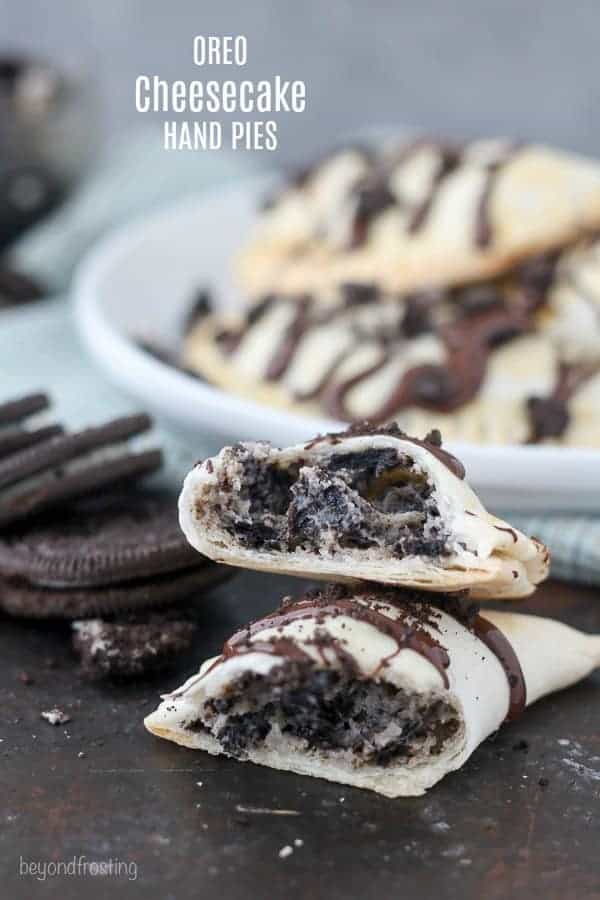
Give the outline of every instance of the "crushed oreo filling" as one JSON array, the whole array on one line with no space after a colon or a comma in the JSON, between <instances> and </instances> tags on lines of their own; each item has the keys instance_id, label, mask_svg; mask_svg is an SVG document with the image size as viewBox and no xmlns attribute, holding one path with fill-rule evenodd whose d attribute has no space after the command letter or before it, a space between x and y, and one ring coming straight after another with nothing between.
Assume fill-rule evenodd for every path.
<instances>
[{"instance_id":1,"label":"crushed oreo filling","mask_svg":"<svg viewBox=\"0 0 600 900\"><path fill-rule=\"evenodd\" d=\"M264 675L246 673L230 686L224 696L206 702L201 717L186 724L190 731L210 731L227 754L243 759L248 752L265 744L276 747L300 740L303 749L328 756L344 752L351 755L352 766L359 767L369 765L385 766L419 757L433 757L439 754L459 730L459 720L455 709L442 699L410 693L385 682L370 681L343 670L319 670L311 662L289 661Z\"/></svg>"},{"instance_id":2,"label":"crushed oreo filling","mask_svg":"<svg viewBox=\"0 0 600 900\"><path fill-rule=\"evenodd\" d=\"M301 550L332 555L346 549L370 550L399 558L416 555L431 557L450 554L449 536L443 525L432 485L408 454L399 455L393 448L370 448L361 452L334 453L315 462L301 461L285 469L276 462L259 460L242 445L233 449L232 463L221 478L215 506L221 525L245 547L258 550L287 552ZM233 477L240 488L232 489Z\"/></svg>"}]
</instances>

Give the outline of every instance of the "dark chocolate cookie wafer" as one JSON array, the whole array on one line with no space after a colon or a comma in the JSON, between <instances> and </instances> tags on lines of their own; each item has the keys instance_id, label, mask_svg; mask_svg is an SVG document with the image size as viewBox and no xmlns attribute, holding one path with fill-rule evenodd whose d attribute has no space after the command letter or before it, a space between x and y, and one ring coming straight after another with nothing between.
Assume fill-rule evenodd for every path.
<instances>
[{"instance_id":1,"label":"dark chocolate cookie wafer","mask_svg":"<svg viewBox=\"0 0 600 900\"><path fill-rule=\"evenodd\" d=\"M149 429L152 423L148 415L140 414L116 419L103 425L72 434L56 436L0 460L0 528L28 518L32 515L118 482L130 481L156 470L163 463L160 450L150 450L138 453L131 453L125 450L115 453L114 447Z\"/></svg>"},{"instance_id":2,"label":"dark chocolate cookie wafer","mask_svg":"<svg viewBox=\"0 0 600 900\"><path fill-rule=\"evenodd\" d=\"M118 680L149 675L162 671L178 659L179 655L190 648L197 628L196 623L180 609L157 612L133 613L115 620L92 619L74 622L73 646L81 661L81 672L85 677L95 680L105 678Z\"/></svg>"},{"instance_id":3,"label":"dark chocolate cookie wafer","mask_svg":"<svg viewBox=\"0 0 600 900\"><path fill-rule=\"evenodd\" d=\"M12 454L55 437L63 433L62 427L58 425L49 425L29 430L23 426L24 420L30 416L43 411L49 407L50 403L48 396L42 393L36 393L0 404L0 460Z\"/></svg>"},{"instance_id":4,"label":"dark chocolate cookie wafer","mask_svg":"<svg viewBox=\"0 0 600 900\"><path fill-rule=\"evenodd\" d=\"M33 430L29 430L19 427L14 427L0 428L0 460L10 455L26 449L60 435L64 433L62 426L58 425L49 425Z\"/></svg>"},{"instance_id":5,"label":"dark chocolate cookie wafer","mask_svg":"<svg viewBox=\"0 0 600 900\"><path fill-rule=\"evenodd\" d=\"M168 605L196 595L231 576L230 569L207 562L200 566L101 587L90 588L54 589L37 586L21 578L0 578L0 610L14 616L39 619L57 618L74 619L123 611Z\"/></svg>"},{"instance_id":6,"label":"dark chocolate cookie wafer","mask_svg":"<svg viewBox=\"0 0 600 900\"><path fill-rule=\"evenodd\" d=\"M61 515L44 521L29 529L22 526L0 539L0 608L15 615L38 617L78 617L169 603L209 586L227 575L229 571L210 562L193 550L179 529L176 496L158 491L128 490L79 500L61 511Z\"/></svg>"},{"instance_id":7,"label":"dark chocolate cookie wafer","mask_svg":"<svg viewBox=\"0 0 600 900\"><path fill-rule=\"evenodd\" d=\"M21 526L0 538L0 575L22 578L38 586L54 588L83 588L108 585L201 565L208 563L191 546L179 528L176 496L162 490L132 490L78 500L59 515L32 527Z\"/></svg>"},{"instance_id":8,"label":"dark chocolate cookie wafer","mask_svg":"<svg viewBox=\"0 0 600 900\"><path fill-rule=\"evenodd\" d=\"M0 404L0 426L21 422L28 417L44 410L48 408L50 404L49 397L45 394L40 392L16 399L4 402Z\"/></svg>"}]
</instances>

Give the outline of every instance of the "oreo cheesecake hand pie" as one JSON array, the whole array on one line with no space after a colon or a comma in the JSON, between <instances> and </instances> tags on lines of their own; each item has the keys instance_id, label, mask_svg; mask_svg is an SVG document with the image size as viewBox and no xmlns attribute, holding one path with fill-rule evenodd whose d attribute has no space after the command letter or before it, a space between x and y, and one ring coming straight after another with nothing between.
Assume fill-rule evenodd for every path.
<instances>
[{"instance_id":1,"label":"oreo cheesecake hand pie","mask_svg":"<svg viewBox=\"0 0 600 900\"><path fill-rule=\"evenodd\" d=\"M493 281L393 295L374 284L347 283L322 293L271 294L238 313L204 315L195 320L184 341L183 363L216 385L262 403L336 421L397 421L409 433L424 433L432 427L441 427L447 439L499 444L554 442L580 447L600 445L600 239L588 238L561 252L540 253Z\"/></svg>"},{"instance_id":2,"label":"oreo cheesecake hand pie","mask_svg":"<svg viewBox=\"0 0 600 900\"><path fill-rule=\"evenodd\" d=\"M600 640L548 619L509 613L485 612L484 617L454 598L440 597L440 608L432 607L421 594L373 587L345 588L335 586L293 601L288 597L279 610L231 636L218 657L206 661L198 673L172 694L144 721L149 732L188 747L372 790L389 797L421 795L450 772L460 768L484 739L540 697L578 681L600 664Z\"/></svg>"},{"instance_id":3,"label":"oreo cheesecake hand pie","mask_svg":"<svg viewBox=\"0 0 600 900\"><path fill-rule=\"evenodd\" d=\"M394 425L379 429L366 426L314 439L311 443L280 450L266 443L247 443L224 448L217 456L198 464L186 477L179 503L181 527L192 545L207 557L235 566L334 581L362 580L442 592L468 589L474 598L517 598L529 595L548 573L548 553L545 547L487 512L465 481L462 464L442 448L438 432L421 441L407 436Z\"/></svg>"},{"instance_id":4,"label":"oreo cheesecake hand pie","mask_svg":"<svg viewBox=\"0 0 600 900\"><path fill-rule=\"evenodd\" d=\"M378 283L386 291L410 291L427 286L453 285L494 276L529 256L574 242L583 232L600 227L600 167L596 162L558 150L497 139L460 144L420 138L394 147L378 149L343 148L292 178L264 212L238 261L238 274L242 287L250 296L273 291L318 292L344 282Z\"/></svg>"}]
</instances>

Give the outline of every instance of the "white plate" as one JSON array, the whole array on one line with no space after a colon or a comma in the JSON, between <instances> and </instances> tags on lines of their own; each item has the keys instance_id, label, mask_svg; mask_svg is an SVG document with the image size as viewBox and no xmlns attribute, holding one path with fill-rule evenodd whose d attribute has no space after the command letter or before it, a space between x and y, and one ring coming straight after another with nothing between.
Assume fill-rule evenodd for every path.
<instances>
[{"instance_id":1,"label":"white plate","mask_svg":"<svg viewBox=\"0 0 600 900\"><path fill-rule=\"evenodd\" d=\"M250 228L260 199L273 181L271 177L259 177L209 191L174 208L128 225L102 241L83 261L75 281L77 326L89 351L109 377L166 422L196 440L209 434L225 442L234 439L269 439L281 446L302 441L320 432L335 429L340 424L326 419L313 419L255 404L203 383L165 365L138 349L132 338L156 338L165 346L176 346L185 310L199 287L206 286L212 290L215 303L223 307L240 302L229 276L231 258ZM499 447L457 443L448 445L465 463L470 481L492 507L528 511L600 509L600 451L542 447Z\"/></svg>"}]
</instances>

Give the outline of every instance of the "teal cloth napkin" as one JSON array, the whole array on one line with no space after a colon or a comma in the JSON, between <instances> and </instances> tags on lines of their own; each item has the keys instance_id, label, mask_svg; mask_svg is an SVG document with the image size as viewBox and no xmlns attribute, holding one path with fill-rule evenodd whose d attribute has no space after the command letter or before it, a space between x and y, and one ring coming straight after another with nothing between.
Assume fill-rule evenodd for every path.
<instances>
[{"instance_id":1,"label":"teal cloth napkin","mask_svg":"<svg viewBox=\"0 0 600 900\"><path fill-rule=\"evenodd\" d=\"M207 187L251 172L251 161L225 154L169 153L162 150L158 134L146 131L109 148L94 171L63 209L31 231L19 242L12 255L14 264L25 272L39 276L58 296L24 308L0 312L0 401L42 388L52 394L55 404L50 418L74 428L137 410L137 404L106 381L87 359L75 333L66 291L73 269L86 249L106 230L134 216ZM600 584L600 518L578 515L534 516L505 514L516 526L546 542L552 553L552 576L587 584ZM160 478L176 485L197 458L216 451L216 444L208 438L190 447L175 435L158 428L159 433L139 439L144 445L157 440L165 449L167 465Z\"/></svg>"}]
</instances>

